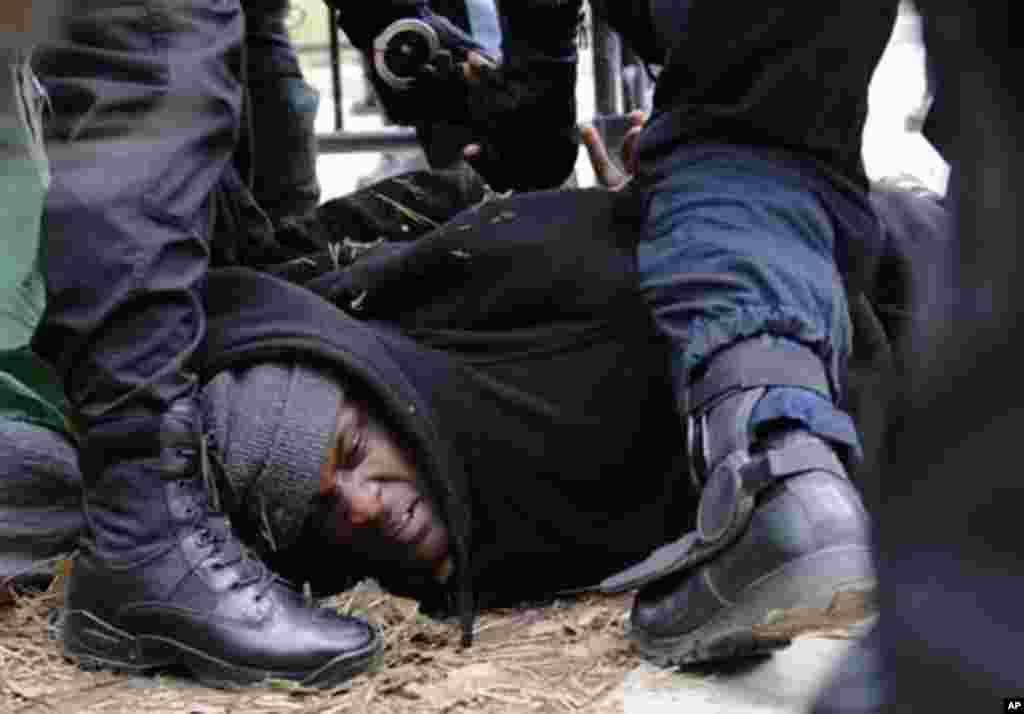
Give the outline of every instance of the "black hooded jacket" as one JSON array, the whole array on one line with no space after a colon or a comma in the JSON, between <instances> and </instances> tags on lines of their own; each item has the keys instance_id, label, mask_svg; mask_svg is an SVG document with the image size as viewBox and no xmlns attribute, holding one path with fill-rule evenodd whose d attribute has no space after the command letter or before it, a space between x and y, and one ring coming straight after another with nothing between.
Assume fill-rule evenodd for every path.
<instances>
[{"instance_id":1,"label":"black hooded jacket","mask_svg":"<svg viewBox=\"0 0 1024 714\"><path fill-rule=\"evenodd\" d=\"M305 360L324 365L375 395L393 426L413 445L430 491L450 527L458 568L447 593L431 585L411 593L435 607L455 605L464 615L483 606L548 597L561 590L590 586L688 529L695 504L684 473L681 431L673 405L666 346L655 334L648 308L636 290L633 227L616 219L616 194L594 190L532 194L485 203L416 242L373 254L316 282L315 288L346 308L349 314L305 288L247 269L214 270L208 285L209 327L201 371L208 377L225 368L251 362ZM310 542L289 560L313 557ZM351 575L375 574L350 571L357 565L343 562L338 567ZM313 563L305 572L324 571Z\"/></svg>"}]
</instances>

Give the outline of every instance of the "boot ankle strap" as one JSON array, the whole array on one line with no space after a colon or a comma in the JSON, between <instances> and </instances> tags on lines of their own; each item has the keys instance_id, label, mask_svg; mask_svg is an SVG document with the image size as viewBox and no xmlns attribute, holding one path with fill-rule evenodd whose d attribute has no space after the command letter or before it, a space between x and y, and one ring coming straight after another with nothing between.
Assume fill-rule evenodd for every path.
<instances>
[{"instance_id":1,"label":"boot ankle strap","mask_svg":"<svg viewBox=\"0 0 1024 714\"><path fill-rule=\"evenodd\" d=\"M691 383L681 396L680 412L684 414L706 411L717 401L733 392L761 387L799 387L818 392L826 399L833 400L835 395L821 358L811 350L794 342L789 342L783 347L775 343L773 338L765 336L742 341L715 354L709 361L703 374Z\"/></svg>"},{"instance_id":2,"label":"boot ankle strap","mask_svg":"<svg viewBox=\"0 0 1024 714\"><path fill-rule=\"evenodd\" d=\"M684 415L691 479L699 492L705 481L726 455L750 447L747 428L753 409L768 389L775 387L798 387L816 392L832 401L833 389L821 358L808 348L790 342L781 347L773 337L763 336L742 341L715 354L708 362L705 372L686 388L680 399L680 413Z\"/></svg>"},{"instance_id":3,"label":"boot ankle strap","mask_svg":"<svg viewBox=\"0 0 1024 714\"><path fill-rule=\"evenodd\" d=\"M717 556L741 536L751 521L758 496L773 485L787 479L812 472L826 472L840 479L846 479L846 471L832 449L821 439L809 435L805 440L791 443L782 448L763 452L752 457L744 451L732 452L715 470L703 491L697 513L697 527L678 540L656 549L643 561L604 580L600 586L601 591L613 594L640 587L672 573L693 569Z\"/></svg>"}]
</instances>

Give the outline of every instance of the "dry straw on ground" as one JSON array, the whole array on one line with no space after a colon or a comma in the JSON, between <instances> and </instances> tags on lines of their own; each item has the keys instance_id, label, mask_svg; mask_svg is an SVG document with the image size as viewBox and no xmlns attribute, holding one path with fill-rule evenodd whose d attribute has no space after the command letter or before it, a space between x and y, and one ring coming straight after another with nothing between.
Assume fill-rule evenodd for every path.
<instances>
[{"instance_id":1,"label":"dry straw on ground","mask_svg":"<svg viewBox=\"0 0 1024 714\"><path fill-rule=\"evenodd\" d=\"M623 634L623 616L628 610L629 598L587 598L571 603L558 603L542 608L484 613L477 621L477 638L472 648L462 650L458 625L438 622L420 615L415 602L386 595L366 583L332 601L341 610L366 616L380 625L386 644L382 663L373 671L325 693L281 686L230 691L203 688L175 676L133 677L100 672L83 672L62 657L52 623L60 603L60 585L41 595L20 596L0 607L0 711L20 714L165 713L185 714L298 713L339 714L344 712L409 714L448 712L621 712L620 684L637 660Z\"/></svg>"},{"instance_id":2,"label":"dry straw on ground","mask_svg":"<svg viewBox=\"0 0 1024 714\"><path fill-rule=\"evenodd\" d=\"M379 624L386 642L383 660L376 669L328 692L272 686L231 691L205 688L170 674L142 677L82 671L62 656L53 623L61 601L62 587L58 581L47 593L0 598L0 712L19 714L270 714L318 714L367 713L408 714L537 712L602 714L622 711L625 676L640 663L623 632L630 596L606 597L590 596L537 608L487 612L478 619L476 643L469 649L459 647L460 631L457 625L434 621L419 614L416 602L386 595L367 582L331 602L341 610L365 616ZM871 603L857 598L834 603L830 618L821 619L823 613L778 613L770 622L771 634L797 634L806 630L825 630L835 636L849 636L847 625L862 619Z\"/></svg>"}]
</instances>

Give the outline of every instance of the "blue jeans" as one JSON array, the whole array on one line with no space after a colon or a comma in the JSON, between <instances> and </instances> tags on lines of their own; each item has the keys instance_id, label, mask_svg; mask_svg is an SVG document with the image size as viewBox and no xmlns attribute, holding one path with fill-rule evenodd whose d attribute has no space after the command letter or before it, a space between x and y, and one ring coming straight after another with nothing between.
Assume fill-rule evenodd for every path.
<instances>
[{"instance_id":1,"label":"blue jeans","mask_svg":"<svg viewBox=\"0 0 1024 714\"><path fill-rule=\"evenodd\" d=\"M841 390L841 372L851 349L851 325L846 294L834 258L836 235L827 211L794 169L747 154L740 155L726 150L695 155L690 149L666 158L649 190L643 240L638 247L639 284L651 306L658 327L672 342L672 370L679 405L695 369L717 351L743 339L761 335L776 336L780 349L809 348L822 359L836 394ZM859 439L851 418L819 393L796 387L771 389L754 411L748 429L752 433L768 421L791 418L818 435L848 447L855 458L859 455Z\"/></svg>"}]
</instances>

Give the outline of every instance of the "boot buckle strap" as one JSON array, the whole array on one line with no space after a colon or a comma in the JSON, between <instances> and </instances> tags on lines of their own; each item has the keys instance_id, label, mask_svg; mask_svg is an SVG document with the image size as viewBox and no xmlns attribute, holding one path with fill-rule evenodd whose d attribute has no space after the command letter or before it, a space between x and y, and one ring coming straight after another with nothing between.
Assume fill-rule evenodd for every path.
<instances>
[{"instance_id":1,"label":"boot buckle strap","mask_svg":"<svg viewBox=\"0 0 1024 714\"><path fill-rule=\"evenodd\" d=\"M810 439L781 449L768 450L751 458L743 451L733 452L716 468L702 493L697 516L697 531L702 542L713 543L724 541L727 546L739 535L749 522L757 496L771 486L785 479L811 471L826 471L840 478L845 478L845 471L832 449L819 439Z\"/></svg>"},{"instance_id":2,"label":"boot buckle strap","mask_svg":"<svg viewBox=\"0 0 1024 714\"><path fill-rule=\"evenodd\" d=\"M757 496L775 483L811 471L825 471L845 479L845 471L835 454L824 442L814 439L779 450L770 451L751 457L744 451L733 452L716 468L703 491L698 509L697 528L676 541L660 547L643 561L603 580L599 588L605 593L616 593L638 588L672 573L692 569L716 556L740 537L752 518Z\"/></svg>"}]
</instances>

